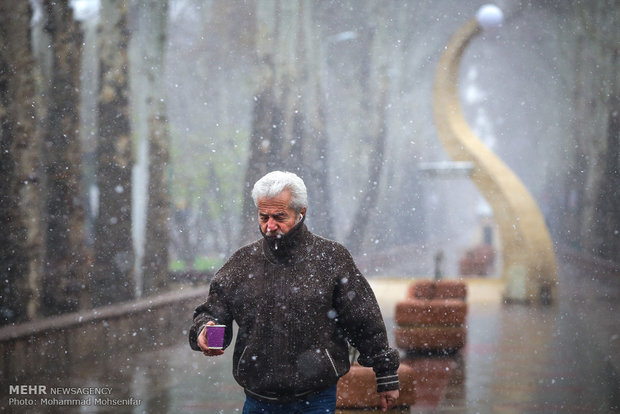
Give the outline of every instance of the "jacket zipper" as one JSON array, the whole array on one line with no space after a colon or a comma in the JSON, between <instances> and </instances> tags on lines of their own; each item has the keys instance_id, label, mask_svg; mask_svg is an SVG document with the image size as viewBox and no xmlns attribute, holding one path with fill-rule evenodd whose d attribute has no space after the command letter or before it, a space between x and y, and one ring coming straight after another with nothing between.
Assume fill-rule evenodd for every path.
<instances>
[{"instance_id":1,"label":"jacket zipper","mask_svg":"<svg viewBox=\"0 0 620 414\"><path fill-rule=\"evenodd\" d=\"M336 377L339 377L339 375L334 362L328 350L329 349L325 349L325 352L330 362L335 373Z\"/></svg>"},{"instance_id":2,"label":"jacket zipper","mask_svg":"<svg viewBox=\"0 0 620 414\"><path fill-rule=\"evenodd\" d=\"M245 353L248 348L248 346L245 346L240 357L238 361L236 372L237 373L237 377L239 377L239 375L240 365L243 359L243 357Z\"/></svg>"}]
</instances>

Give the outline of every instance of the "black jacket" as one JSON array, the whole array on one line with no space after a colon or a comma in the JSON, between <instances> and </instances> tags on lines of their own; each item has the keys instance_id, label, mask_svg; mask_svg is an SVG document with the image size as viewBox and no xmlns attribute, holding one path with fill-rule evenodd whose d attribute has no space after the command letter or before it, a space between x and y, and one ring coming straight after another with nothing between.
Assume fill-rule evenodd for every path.
<instances>
[{"instance_id":1,"label":"black jacket","mask_svg":"<svg viewBox=\"0 0 620 414\"><path fill-rule=\"evenodd\" d=\"M372 367L377 375L378 392L399 389L397 370L399 363L398 353L389 347L385 328L377 301L370 287L355 265L350 254L341 244L313 235L302 222L280 239L266 237L238 250L216 274L211 284L207 301L196 308L189 338L191 347L198 351L197 336L204 324L210 320L226 325L225 348L231 343L233 319L239 326L233 357L233 376L249 396L266 401L287 401L320 391L334 385L349 369L348 342L360 352L358 360L361 365Z\"/></svg>"}]
</instances>

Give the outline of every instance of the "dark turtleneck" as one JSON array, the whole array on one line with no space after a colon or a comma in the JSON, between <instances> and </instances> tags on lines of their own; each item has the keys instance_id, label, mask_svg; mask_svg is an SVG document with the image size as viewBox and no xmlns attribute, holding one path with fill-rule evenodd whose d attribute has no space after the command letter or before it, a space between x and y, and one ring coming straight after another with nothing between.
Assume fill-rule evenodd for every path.
<instances>
[{"instance_id":1,"label":"dark turtleneck","mask_svg":"<svg viewBox=\"0 0 620 414\"><path fill-rule=\"evenodd\" d=\"M260 231L263 236L263 250L268 259L275 262L282 263L288 263L295 262L302 258L307 251L303 248L308 242L308 237L304 237L309 232L304 224L305 218L304 216L290 231L283 235L277 236L267 236L260 228Z\"/></svg>"}]
</instances>

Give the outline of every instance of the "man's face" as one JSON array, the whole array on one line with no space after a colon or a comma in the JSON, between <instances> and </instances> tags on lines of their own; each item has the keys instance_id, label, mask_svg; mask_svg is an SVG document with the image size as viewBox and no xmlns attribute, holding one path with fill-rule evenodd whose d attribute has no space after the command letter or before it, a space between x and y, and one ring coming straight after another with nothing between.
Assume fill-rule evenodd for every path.
<instances>
[{"instance_id":1,"label":"man's face","mask_svg":"<svg viewBox=\"0 0 620 414\"><path fill-rule=\"evenodd\" d=\"M291 194L289 190L285 190L281 193L273 198L259 198L257 201L259 222L262 232L271 237L287 234L295 225L299 216L291 206L290 208ZM301 212L305 214L305 207Z\"/></svg>"}]
</instances>

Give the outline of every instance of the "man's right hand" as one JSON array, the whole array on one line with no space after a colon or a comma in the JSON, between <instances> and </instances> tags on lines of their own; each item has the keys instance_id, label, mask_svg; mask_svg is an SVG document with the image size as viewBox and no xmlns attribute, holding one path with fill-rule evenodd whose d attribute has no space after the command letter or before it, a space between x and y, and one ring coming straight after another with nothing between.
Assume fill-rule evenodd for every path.
<instances>
[{"instance_id":1,"label":"man's right hand","mask_svg":"<svg viewBox=\"0 0 620 414\"><path fill-rule=\"evenodd\" d=\"M208 343L206 331L207 331L206 326L205 326L198 336L197 341L198 345L203 352L204 355L209 356L218 356L224 354L224 351L220 349L208 349ZM210 321L205 325L215 325L215 321Z\"/></svg>"}]
</instances>

